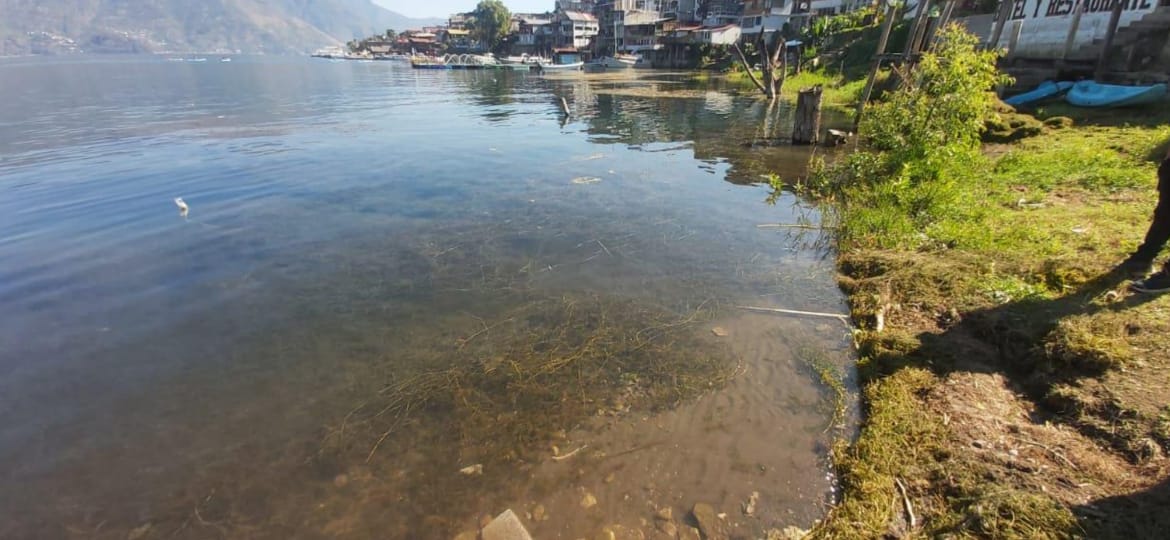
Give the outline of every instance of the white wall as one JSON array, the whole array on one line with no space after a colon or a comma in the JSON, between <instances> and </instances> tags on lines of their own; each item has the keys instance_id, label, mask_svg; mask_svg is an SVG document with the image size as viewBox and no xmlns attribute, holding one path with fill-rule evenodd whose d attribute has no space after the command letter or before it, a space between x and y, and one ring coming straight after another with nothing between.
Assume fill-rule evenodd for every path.
<instances>
[{"instance_id":1,"label":"white wall","mask_svg":"<svg viewBox=\"0 0 1170 540\"><path fill-rule=\"evenodd\" d=\"M1011 17L1005 25L998 46L1005 48L1009 46L1016 24L1022 24L1016 49L1013 54L1026 57L1041 58L1058 58L1063 51L1073 16L1074 0L1018 0L1014 3ZM1086 0L1089 10L1083 14L1074 41L1073 51L1098 39L1104 39L1110 17L1111 0ZM1129 24L1140 19L1157 8L1158 0L1130 0L1121 16L1119 28L1123 28Z\"/></svg>"}]
</instances>

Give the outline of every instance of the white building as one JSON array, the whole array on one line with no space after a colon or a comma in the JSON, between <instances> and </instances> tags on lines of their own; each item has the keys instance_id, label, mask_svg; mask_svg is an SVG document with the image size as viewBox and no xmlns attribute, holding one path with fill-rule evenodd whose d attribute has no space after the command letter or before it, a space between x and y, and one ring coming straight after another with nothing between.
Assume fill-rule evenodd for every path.
<instances>
[{"instance_id":1,"label":"white building","mask_svg":"<svg viewBox=\"0 0 1170 540\"><path fill-rule=\"evenodd\" d=\"M1074 16L1073 9L1076 3L1072 0L1055 1L1043 0L1014 0L1009 18L1003 29L997 46L1008 49L1014 42L1013 56L1032 58L1060 58L1063 53ZM1159 7L1159 0L1130 0L1125 3L1119 23L1115 44L1122 45L1132 36L1151 33L1163 36L1170 34L1170 6ZM1087 0L1086 10L1082 13L1070 53L1070 59L1096 58L1101 40L1105 38L1111 14L1112 1L1107 0ZM984 28L970 28L975 33L990 37L994 20L986 19L981 21Z\"/></svg>"},{"instance_id":2,"label":"white building","mask_svg":"<svg viewBox=\"0 0 1170 540\"><path fill-rule=\"evenodd\" d=\"M569 47L580 50L589 47L600 31L598 19L593 14L576 11L562 11L557 14L558 28L557 47Z\"/></svg>"},{"instance_id":3,"label":"white building","mask_svg":"<svg viewBox=\"0 0 1170 540\"><path fill-rule=\"evenodd\" d=\"M718 27L705 27L700 29L695 32L697 41L712 45L732 45L738 43L742 36L742 31L739 25L735 24L730 24Z\"/></svg>"}]
</instances>

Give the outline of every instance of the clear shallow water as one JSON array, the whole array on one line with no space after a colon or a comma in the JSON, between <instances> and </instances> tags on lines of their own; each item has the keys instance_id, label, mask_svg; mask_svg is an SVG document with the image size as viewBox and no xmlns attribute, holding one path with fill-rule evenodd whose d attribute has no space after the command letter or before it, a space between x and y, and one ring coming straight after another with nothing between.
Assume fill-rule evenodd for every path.
<instances>
[{"instance_id":1,"label":"clear shallow water","mask_svg":"<svg viewBox=\"0 0 1170 540\"><path fill-rule=\"evenodd\" d=\"M291 59L238 59L230 64L103 58L59 61L6 60L0 63L0 409L0 507L6 509L0 537L167 537L444 538L475 525L480 515L543 505L552 519L529 523L539 538L577 538L613 523L636 527L658 507L673 506L677 516L700 499L734 515L737 529L748 534L774 526L811 524L832 494L826 459L828 400L807 364L810 354L844 367L850 359L841 325L742 313L736 303L840 313L844 309L824 240L799 229L760 229L757 225L817 218L792 197L767 206L768 189L754 184L764 172L800 173L809 151L769 144L787 132L785 111L667 74L538 77L512 73L415 71L390 63L336 63ZM710 315L693 325L693 338L713 342L740 374L728 384L668 410L602 414L562 428L563 452L587 444L592 450L571 463L525 456L471 481L456 471L477 456L467 443L408 450L405 437L367 461L365 451L320 459L323 436L396 376L466 363L454 345L539 298L559 297L643 305L682 316L702 307ZM754 490L762 494L757 516L741 516L738 505ZM575 116L563 122L553 96L566 96ZM171 200L180 195L192 208L184 219ZM583 491L600 501L592 510L579 507Z\"/></svg>"}]
</instances>

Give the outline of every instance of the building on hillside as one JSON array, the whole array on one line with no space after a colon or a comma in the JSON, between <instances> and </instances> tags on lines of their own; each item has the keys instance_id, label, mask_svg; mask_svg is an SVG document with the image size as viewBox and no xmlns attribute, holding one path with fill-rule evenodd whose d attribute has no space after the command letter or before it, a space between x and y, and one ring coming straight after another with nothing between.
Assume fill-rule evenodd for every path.
<instances>
[{"instance_id":1,"label":"building on hillside","mask_svg":"<svg viewBox=\"0 0 1170 540\"><path fill-rule=\"evenodd\" d=\"M663 2L659 0L608 0L598 4L595 13L599 21L599 35L595 47L599 54L608 55L616 53L625 53L651 51L661 48L660 40L663 24L670 19L663 15Z\"/></svg>"},{"instance_id":2,"label":"building on hillside","mask_svg":"<svg viewBox=\"0 0 1170 540\"><path fill-rule=\"evenodd\" d=\"M515 36L512 46L514 54L550 55L555 45L555 33L556 27L553 16L549 14L520 14L513 17L516 29Z\"/></svg>"},{"instance_id":3,"label":"building on hillside","mask_svg":"<svg viewBox=\"0 0 1170 540\"><path fill-rule=\"evenodd\" d=\"M811 20L817 17L830 16L851 12L872 5L872 0L744 0L741 21L743 34L751 40L761 32L768 33L788 29L789 35L794 35Z\"/></svg>"},{"instance_id":4,"label":"building on hillside","mask_svg":"<svg viewBox=\"0 0 1170 540\"><path fill-rule=\"evenodd\" d=\"M576 1L568 0L556 0L554 4L554 12L566 12L570 11L593 14L598 6L598 0L580 0Z\"/></svg>"},{"instance_id":5,"label":"building on hillside","mask_svg":"<svg viewBox=\"0 0 1170 540\"><path fill-rule=\"evenodd\" d=\"M701 0L697 8L699 19L705 26L717 27L729 24L740 24L745 2L741 0Z\"/></svg>"},{"instance_id":6,"label":"building on hillside","mask_svg":"<svg viewBox=\"0 0 1170 540\"><path fill-rule=\"evenodd\" d=\"M703 19L699 16L700 0L668 0L663 9L663 16L669 19L673 19L684 25L689 25L697 22Z\"/></svg>"},{"instance_id":7,"label":"building on hillside","mask_svg":"<svg viewBox=\"0 0 1170 540\"><path fill-rule=\"evenodd\" d=\"M666 17L658 11L629 10L624 12L619 24L620 36L620 51L635 54L641 54L662 49L664 45L661 39L669 29L670 24L673 20Z\"/></svg>"},{"instance_id":8,"label":"building on hillside","mask_svg":"<svg viewBox=\"0 0 1170 540\"><path fill-rule=\"evenodd\" d=\"M717 27L703 27L695 32L695 41L702 44L721 46L728 46L738 43L742 37L742 30L740 26L736 24L729 24Z\"/></svg>"},{"instance_id":9,"label":"building on hillside","mask_svg":"<svg viewBox=\"0 0 1170 540\"><path fill-rule=\"evenodd\" d=\"M1111 16L1112 3L1105 0L1090 0L1085 3L1075 33L1070 34L1075 16L1073 10L1076 3L1071 1L1025 0L1011 0L1008 18L1001 31L998 42L989 44L994 47L1008 50L1007 62L1021 68L1033 67L1038 73L1013 72L1020 84L1033 84L1045 77L1056 76L1053 72L1043 73L1049 67L1064 66L1065 70L1090 74L1101 55ZM1107 52L1107 69L1115 79L1170 80L1170 0L1131 0L1124 3L1111 49ZM994 34L994 17L969 17L965 22L968 29L988 42Z\"/></svg>"},{"instance_id":10,"label":"building on hillside","mask_svg":"<svg viewBox=\"0 0 1170 540\"><path fill-rule=\"evenodd\" d=\"M448 19L447 28L453 30L469 30L468 24L471 17L469 13L459 13L451 15Z\"/></svg>"},{"instance_id":11,"label":"building on hillside","mask_svg":"<svg viewBox=\"0 0 1170 540\"><path fill-rule=\"evenodd\" d=\"M742 33L752 39L761 32L768 33L782 30L795 19L803 18L810 11L811 7L809 0L745 0L741 19ZM830 1L841 1L839 0L826 0Z\"/></svg>"},{"instance_id":12,"label":"building on hillside","mask_svg":"<svg viewBox=\"0 0 1170 540\"><path fill-rule=\"evenodd\" d=\"M414 54L434 54L441 50L443 46L437 39L437 34L421 30L409 30L400 35L398 42L399 48Z\"/></svg>"},{"instance_id":13,"label":"building on hillside","mask_svg":"<svg viewBox=\"0 0 1170 540\"><path fill-rule=\"evenodd\" d=\"M597 17L590 13L578 11L565 10L557 12L556 17L557 24L556 29L556 47L564 49L571 48L579 51L591 48L600 30Z\"/></svg>"}]
</instances>

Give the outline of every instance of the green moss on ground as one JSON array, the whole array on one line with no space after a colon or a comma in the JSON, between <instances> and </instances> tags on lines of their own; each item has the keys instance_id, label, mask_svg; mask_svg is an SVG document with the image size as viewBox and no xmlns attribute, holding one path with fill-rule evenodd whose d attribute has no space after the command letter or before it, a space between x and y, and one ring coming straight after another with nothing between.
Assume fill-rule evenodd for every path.
<instances>
[{"instance_id":1,"label":"green moss on ground","mask_svg":"<svg viewBox=\"0 0 1170 540\"><path fill-rule=\"evenodd\" d=\"M1149 538L1170 523L1159 513L1170 469L1164 456L1170 452L1170 383L1164 376L1170 357L1164 341L1170 297L1137 296L1126 291L1124 278L1109 271L1141 241L1156 197L1155 162L1170 144L1170 120L1149 122L1141 112L1104 117L1063 108L1038 113L1041 132L1031 138L985 147L986 159L953 185L960 205L924 230L883 238L854 235L840 256L841 281L861 330L857 336L865 417L858 440L834 449L845 499L813 533L816 538L938 537L971 538ZM977 426L950 417L965 406L989 424ZM880 223L843 220L843 225L881 232ZM1010 451L1032 454L1032 461L1011 457ZM882 209L868 209L873 220L881 219ZM907 504L916 516L911 526Z\"/></svg>"}]
</instances>

